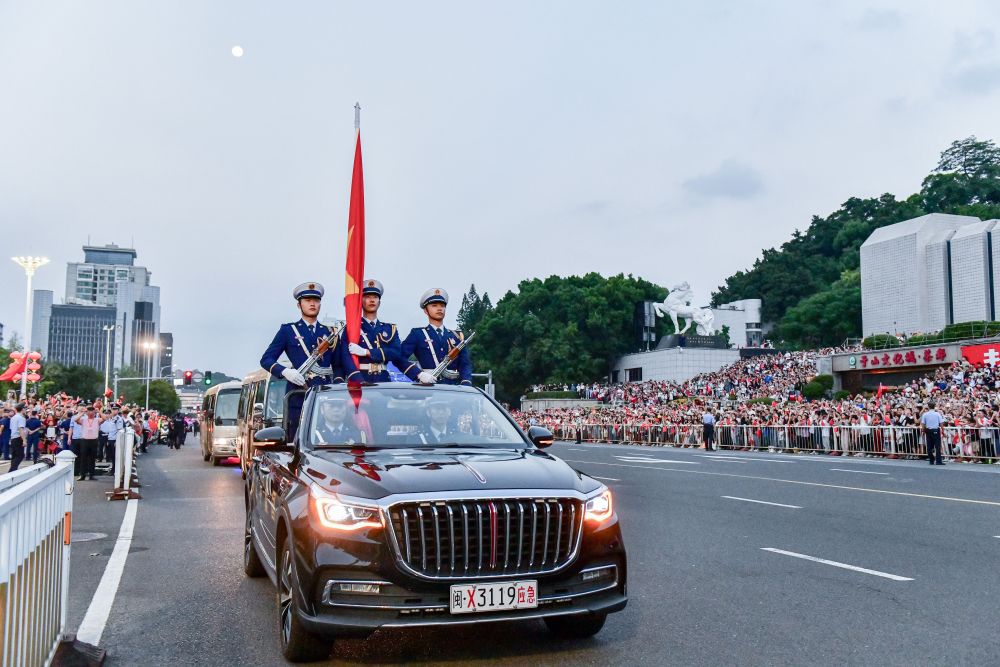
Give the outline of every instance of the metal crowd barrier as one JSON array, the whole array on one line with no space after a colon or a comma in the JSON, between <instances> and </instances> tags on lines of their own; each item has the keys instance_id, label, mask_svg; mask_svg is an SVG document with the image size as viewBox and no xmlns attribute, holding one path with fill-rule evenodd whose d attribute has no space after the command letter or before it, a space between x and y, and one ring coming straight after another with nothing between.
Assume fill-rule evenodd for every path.
<instances>
[{"instance_id":1,"label":"metal crowd barrier","mask_svg":"<svg viewBox=\"0 0 1000 667\"><path fill-rule=\"evenodd\" d=\"M4 487L0 494L0 667L49 665L65 633L69 586L70 542L74 481L73 470L75 454L65 451L57 455L55 465L49 469L45 463L32 466L30 475L20 475L14 483L8 484L16 473L0 476L0 482Z\"/></svg>"},{"instance_id":2,"label":"metal crowd barrier","mask_svg":"<svg viewBox=\"0 0 1000 667\"><path fill-rule=\"evenodd\" d=\"M811 425L739 425L717 424L714 429L714 446L721 450L745 450L793 453L808 452L831 455L912 459L927 458L926 439L919 426ZM551 426L554 434L560 440L684 447L704 447L702 424L580 424L565 423ZM971 426L955 427L943 426L941 430L941 455L957 462L1000 463L1000 428Z\"/></svg>"}]
</instances>

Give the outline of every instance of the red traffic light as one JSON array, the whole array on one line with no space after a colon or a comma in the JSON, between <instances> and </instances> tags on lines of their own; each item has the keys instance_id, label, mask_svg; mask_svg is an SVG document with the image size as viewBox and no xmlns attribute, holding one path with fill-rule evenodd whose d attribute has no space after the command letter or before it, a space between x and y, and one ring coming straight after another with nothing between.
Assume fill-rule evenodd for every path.
<instances>
[{"instance_id":1,"label":"red traffic light","mask_svg":"<svg viewBox=\"0 0 1000 667\"><path fill-rule=\"evenodd\" d=\"M183 380L185 385L191 385L193 380L193 371L188 370L184 372L183 376Z\"/></svg>"}]
</instances>

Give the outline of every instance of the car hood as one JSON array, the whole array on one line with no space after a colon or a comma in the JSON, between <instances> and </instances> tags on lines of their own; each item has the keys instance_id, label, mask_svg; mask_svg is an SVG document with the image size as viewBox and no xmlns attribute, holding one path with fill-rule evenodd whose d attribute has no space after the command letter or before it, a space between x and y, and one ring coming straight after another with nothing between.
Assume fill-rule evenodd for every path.
<instances>
[{"instance_id":1,"label":"car hood","mask_svg":"<svg viewBox=\"0 0 1000 667\"><path fill-rule=\"evenodd\" d=\"M515 490L520 489L589 492L599 488L599 483L572 468L562 460L537 449L394 449L377 450L318 450L304 454L302 471L321 487L339 494L376 499L391 495L409 493L431 493L445 491L464 491Z\"/></svg>"}]
</instances>

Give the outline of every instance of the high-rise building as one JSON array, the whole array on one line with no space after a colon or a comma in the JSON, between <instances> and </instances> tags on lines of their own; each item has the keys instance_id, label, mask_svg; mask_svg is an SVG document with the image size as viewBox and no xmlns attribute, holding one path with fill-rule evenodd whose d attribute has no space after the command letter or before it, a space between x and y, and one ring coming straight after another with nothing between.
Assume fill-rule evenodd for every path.
<instances>
[{"instance_id":1,"label":"high-rise building","mask_svg":"<svg viewBox=\"0 0 1000 667\"><path fill-rule=\"evenodd\" d=\"M85 364L103 371L108 357L107 345L110 338L112 368L131 366L144 372L149 368L154 374L159 368L160 315L159 287L150 284L151 274L147 268L135 265L136 250L111 244L104 246L83 246L84 261L67 263L65 303L55 305L53 292L46 290L34 290L32 348L42 351L45 359L66 365Z\"/></svg>"},{"instance_id":2,"label":"high-rise building","mask_svg":"<svg viewBox=\"0 0 1000 667\"><path fill-rule=\"evenodd\" d=\"M1000 220L982 221L976 217L942 214L931 214L876 229L860 247L863 332L865 336L881 333L907 334L936 332L948 324L997 319L1000 294Z\"/></svg>"}]
</instances>

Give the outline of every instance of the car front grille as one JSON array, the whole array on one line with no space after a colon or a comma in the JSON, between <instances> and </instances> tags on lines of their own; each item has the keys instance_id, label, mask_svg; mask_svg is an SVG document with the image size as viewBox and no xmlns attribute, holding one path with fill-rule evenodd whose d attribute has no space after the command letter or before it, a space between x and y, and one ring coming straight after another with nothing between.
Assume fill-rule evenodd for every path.
<instances>
[{"instance_id":1,"label":"car front grille","mask_svg":"<svg viewBox=\"0 0 1000 667\"><path fill-rule=\"evenodd\" d=\"M569 498L507 498L488 500L441 500L403 503L392 506L389 513L397 555L407 568L419 575L430 578L474 578L507 575L543 574L561 569L575 557L582 534L583 516L581 501Z\"/></svg>"}]
</instances>

